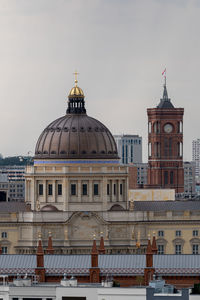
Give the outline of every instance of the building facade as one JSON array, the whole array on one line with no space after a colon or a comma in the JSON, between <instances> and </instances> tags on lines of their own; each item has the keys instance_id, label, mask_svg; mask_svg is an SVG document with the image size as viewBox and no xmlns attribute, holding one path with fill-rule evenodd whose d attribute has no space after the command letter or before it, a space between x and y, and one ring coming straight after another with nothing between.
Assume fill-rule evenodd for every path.
<instances>
[{"instance_id":1,"label":"building facade","mask_svg":"<svg viewBox=\"0 0 200 300\"><path fill-rule=\"evenodd\" d=\"M177 193L184 193L184 181L183 158L183 120L184 108L175 108L168 97L167 89L165 83L164 88L163 97L160 101L159 105L155 108L151 108L147 109L148 119L148 186L156 188L174 188Z\"/></svg>"},{"instance_id":2,"label":"building facade","mask_svg":"<svg viewBox=\"0 0 200 300\"><path fill-rule=\"evenodd\" d=\"M192 160L195 164L195 177L197 182L199 182L200 180L200 139L197 139L192 141Z\"/></svg>"},{"instance_id":3,"label":"building facade","mask_svg":"<svg viewBox=\"0 0 200 300\"><path fill-rule=\"evenodd\" d=\"M120 163L123 164L142 163L142 137L141 137L137 135L131 135L125 134L127 135L114 135L115 141L117 146L118 154L120 158Z\"/></svg>"},{"instance_id":4,"label":"building facade","mask_svg":"<svg viewBox=\"0 0 200 300\"><path fill-rule=\"evenodd\" d=\"M195 179L195 162L186 162L185 160L184 165L184 193L185 197L191 198L195 196L196 194L195 186L196 188Z\"/></svg>"},{"instance_id":5,"label":"building facade","mask_svg":"<svg viewBox=\"0 0 200 300\"><path fill-rule=\"evenodd\" d=\"M25 175L26 185L26 203L14 202L0 202L0 240L4 253L26 254L35 253L37 244L38 231L42 233L44 246L47 246L49 231L53 235L55 254L85 254L90 252L92 240L94 233L98 241L103 233L105 243L106 253L114 254L123 253L144 253L148 242L148 234L155 232L160 253L174 254L178 251L184 254L191 254L195 251L199 252L200 240L199 236L200 228L200 201L129 201L128 193L129 187L128 166L120 164L117 148L114 138L108 128L100 122L86 114L84 92L78 87L76 82L69 95L66 115L54 121L44 129L38 140L35 151L34 166L27 166ZM178 136L181 144L182 138L182 127L180 127L180 133L174 132L181 120L177 122L176 108L166 109L174 116L172 128L172 132L168 134L169 126L166 132L159 133L163 137L172 138L175 144ZM165 108L158 108L160 119L160 129L164 130L169 122ZM178 161L182 171L182 157L170 159L170 172L174 167L174 161ZM150 140L153 144L153 136L157 142L158 135L151 132ZM156 108L154 112L150 112L151 118L153 113L158 113ZM166 157L162 168L166 167ZM158 166L161 167L161 160L158 160ZM155 127L152 118L151 120L152 126ZM180 109L180 115L184 111ZM149 161L154 164L156 161ZM160 116L163 111L163 117Z\"/></svg>"},{"instance_id":6,"label":"building facade","mask_svg":"<svg viewBox=\"0 0 200 300\"><path fill-rule=\"evenodd\" d=\"M1 167L0 168L0 175L5 176L6 176L6 184L8 188L8 195L7 200L10 201L24 201L25 199L25 171L26 167L24 166L3 166ZM1 185L2 189L3 187L3 182ZM5 200L6 199L2 200L5 201Z\"/></svg>"}]
</instances>

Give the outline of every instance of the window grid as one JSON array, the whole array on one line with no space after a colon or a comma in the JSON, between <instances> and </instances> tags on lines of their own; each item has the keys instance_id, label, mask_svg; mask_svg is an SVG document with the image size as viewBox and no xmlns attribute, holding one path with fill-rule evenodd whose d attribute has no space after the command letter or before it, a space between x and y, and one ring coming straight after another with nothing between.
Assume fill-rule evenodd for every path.
<instances>
[{"instance_id":1,"label":"window grid","mask_svg":"<svg viewBox=\"0 0 200 300\"><path fill-rule=\"evenodd\" d=\"M57 189L58 187L58 196L61 196L62 194L62 184L58 184Z\"/></svg>"},{"instance_id":2,"label":"window grid","mask_svg":"<svg viewBox=\"0 0 200 300\"><path fill-rule=\"evenodd\" d=\"M53 188L52 184L48 184L48 195L52 196L51 195L53 194Z\"/></svg>"},{"instance_id":3,"label":"window grid","mask_svg":"<svg viewBox=\"0 0 200 300\"><path fill-rule=\"evenodd\" d=\"M94 184L94 194L96 197L99 193L98 188L98 184Z\"/></svg>"},{"instance_id":4,"label":"window grid","mask_svg":"<svg viewBox=\"0 0 200 300\"><path fill-rule=\"evenodd\" d=\"M175 245L175 254L178 255L182 254L182 246L180 244L176 244L178 245Z\"/></svg>"},{"instance_id":5,"label":"window grid","mask_svg":"<svg viewBox=\"0 0 200 300\"><path fill-rule=\"evenodd\" d=\"M2 232L1 236L3 237L1 238L7 238L7 232Z\"/></svg>"},{"instance_id":6,"label":"window grid","mask_svg":"<svg viewBox=\"0 0 200 300\"><path fill-rule=\"evenodd\" d=\"M197 244L193 244L192 247L192 254L199 254L199 245Z\"/></svg>"},{"instance_id":7,"label":"window grid","mask_svg":"<svg viewBox=\"0 0 200 300\"><path fill-rule=\"evenodd\" d=\"M76 184L71 184L71 195L74 196L76 195Z\"/></svg>"},{"instance_id":8,"label":"window grid","mask_svg":"<svg viewBox=\"0 0 200 300\"><path fill-rule=\"evenodd\" d=\"M87 184L83 184L82 187L82 195L87 195Z\"/></svg>"},{"instance_id":9,"label":"window grid","mask_svg":"<svg viewBox=\"0 0 200 300\"><path fill-rule=\"evenodd\" d=\"M193 230L193 236L198 236L198 230Z\"/></svg>"},{"instance_id":10,"label":"window grid","mask_svg":"<svg viewBox=\"0 0 200 300\"><path fill-rule=\"evenodd\" d=\"M43 195L43 184L39 184L39 195Z\"/></svg>"},{"instance_id":11,"label":"window grid","mask_svg":"<svg viewBox=\"0 0 200 300\"><path fill-rule=\"evenodd\" d=\"M182 236L181 235L181 230L176 230L175 236L176 235L178 237Z\"/></svg>"},{"instance_id":12,"label":"window grid","mask_svg":"<svg viewBox=\"0 0 200 300\"><path fill-rule=\"evenodd\" d=\"M160 255L164 254L164 245L158 245L158 254Z\"/></svg>"},{"instance_id":13,"label":"window grid","mask_svg":"<svg viewBox=\"0 0 200 300\"><path fill-rule=\"evenodd\" d=\"M158 236L161 237L165 236L164 235L164 231L160 230L158 232Z\"/></svg>"}]
</instances>

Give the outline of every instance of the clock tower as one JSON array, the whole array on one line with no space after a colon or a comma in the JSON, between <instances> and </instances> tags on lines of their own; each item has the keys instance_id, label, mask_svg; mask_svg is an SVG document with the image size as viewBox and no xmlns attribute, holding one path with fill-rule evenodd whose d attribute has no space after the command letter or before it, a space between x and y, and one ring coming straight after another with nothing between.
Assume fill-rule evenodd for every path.
<instances>
[{"instance_id":1,"label":"clock tower","mask_svg":"<svg viewBox=\"0 0 200 300\"><path fill-rule=\"evenodd\" d=\"M159 105L155 108L151 108L147 109L148 119L148 181L147 188L174 188L176 193L184 193L184 181L183 158L183 120L184 108L175 108L168 96L167 89L165 80L163 95L163 97L160 101Z\"/></svg>"}]
</instances>

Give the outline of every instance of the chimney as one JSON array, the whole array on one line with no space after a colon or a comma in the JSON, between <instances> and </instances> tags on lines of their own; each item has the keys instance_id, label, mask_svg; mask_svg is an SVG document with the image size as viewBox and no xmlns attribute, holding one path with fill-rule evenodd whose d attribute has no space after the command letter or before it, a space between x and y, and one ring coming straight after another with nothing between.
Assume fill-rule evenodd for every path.
<instances>
[{"instance_id":1,"label":"chimney","mask_svg":"<svg viewBox=\"0 0 200 300\"><path fill-rule=\"evenodd\" d=\"M153 254L157 254L158 251L156 242L155 233L156 232L153 232L153 236L152 245L152 250Z\"/></svg>"},{"instance_id":2,"label":"chimney","mask_svg":"<svg viewBox=\"0 0 200 300\"><path fill-rule=\"evenodd\" d=\"M41 282L45 282L45 277L44 260L44 253L42 245L41 234L40 232L38 235L38 244L36 256L37 256L37 266L35 270L35 274L39 276L39 281Z\"/></svg>"},{"instance_id":3,"label":"chimney","mask_svg":"<svg viewBox=\"0 0 200 300\"><path fill-rule=\"evenodd\" d=\"M98 266L98 253L96 245L96 239L94 234L93 245L91 255L91 260L90 277L90 282L93 283L98 283L100 282L100 278L99 273L100 275L100 270Z\"/></svg>"},{"instance_id":4,"label":"chimney","mask_svg":"<svg viewBox=\"0 0 200 300\"><path fill-rule=\"evenodd\" d=\"M146 254L146 267L144 271L145 286L146 284L147 286L152 279L153 279L153 275L155 271L155 269L153 267L153 253L151 244L150 235L148 237L148 242Z\"/></svg>"},{"instance_id":5,"label":"chimney","mask_svg":"<svg viewBox=\"0 0 200 300\"><path fill-rule=\"evenodd\" d=\"M52 244L52 237L51 232L49 232L48 245L47 249L46 250L46 254L54 254L54 250Z\"/></svg>"},{"instance_id":6,"label":"chimney","mask_svg":"<svg viewBox=\"0 0 200 300\"><path fill-rule=\"evenodd\" d=\"M104 240L103 236L103 232L101 232L100 243L99 249L98 252L100 254L105 254Z\"/></svg>"}]
</instances>

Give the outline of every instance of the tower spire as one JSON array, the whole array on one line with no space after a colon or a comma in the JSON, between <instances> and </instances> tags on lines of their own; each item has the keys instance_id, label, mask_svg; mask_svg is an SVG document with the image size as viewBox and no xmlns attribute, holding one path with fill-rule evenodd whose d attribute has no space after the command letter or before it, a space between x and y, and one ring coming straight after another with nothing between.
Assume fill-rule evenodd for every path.
<instances>
[{"instance_id":1,"label":"tower spire","mask_svg":"<svg viewBox=\"0 0 200 300\"><path fill-rule=\"evenodd\" d=\"M75 75L75 87L77 87L78 79L77 80L77 75L79 75L79 74L76 70L73 74Z\"/></svg>"}]
</instances>

